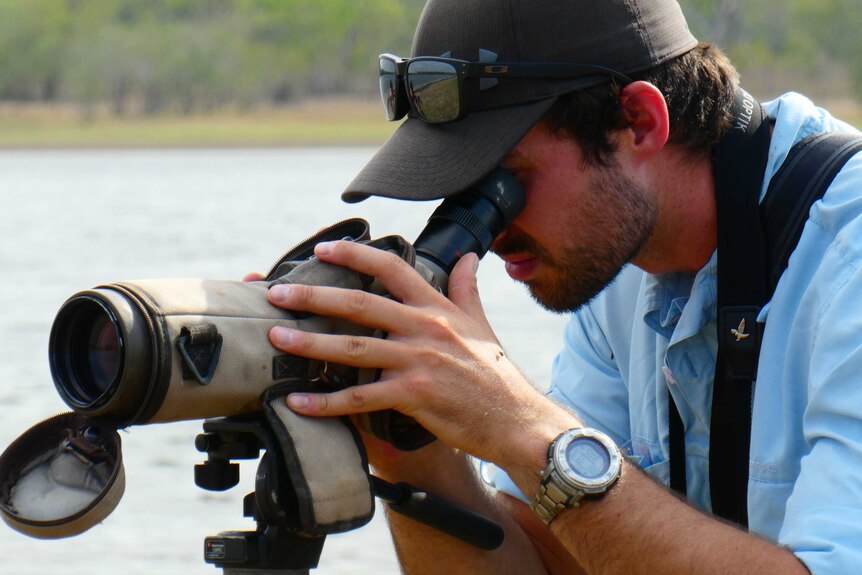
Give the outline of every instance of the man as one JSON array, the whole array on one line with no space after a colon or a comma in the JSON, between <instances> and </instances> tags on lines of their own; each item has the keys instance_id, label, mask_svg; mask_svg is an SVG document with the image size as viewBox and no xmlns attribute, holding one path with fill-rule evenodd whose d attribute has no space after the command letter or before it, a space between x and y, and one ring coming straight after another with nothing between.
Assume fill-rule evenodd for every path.
<instances>
[{"instance_id":1,"label":"man","mask_svg":"<svg viewBox=\"0 0 862 575\"><path fill-rule=\"evenodd\" d=\"M326 287L282 286L270 290L271 303L290 309L339 316L388 332L388 339L306 334L275 328L271 333L272 344L288 353L383 370L379 382L329 394L293 394L287 403L295 412L328 417L393 408L413 417L440 440L408 454L366 437L371 464L384 479L416 484L498 520L507 533L501 550L482 552L398 516L389 517L396 547L407 572L493 573L852 573L862 569L862 306L862 216L862 157L852 158L817 205L762 321L768 316L754 401L748 491L749 533L710 516L708 472L709 422L716 349L716 188L711 149L730 132L737 79L732 67L716 49L696 44L675 0L567 0L495 1L431 0L415 33L413 56L440 56L410 64L391 57L380 69L405 85L412 99L410 116L347 190L346 199L355 201L370 194L409 199L437 199L467 188L499 164L513 173L526 190L527 207L493 244L513 279L526 283L537 300L553 310L573 311L549 397L542 396L506 358L484 317L475 282L476 255L464 255L451 275L448 300L393 255L343 241L317 245L317 258L380 278L394 299ZM816 131L852 130L796 94L766 105L772 132L763 190L793 143ZM660 484L668 482L668 389L685 427L687 503ZM496 465L495 484L515 498L489 489L478 479L468 454ZM469 78L451 58L490 64L482 78ZM404 111L396 85L387 104L392 118ZM564 63L532 72L511 63Z\"/></svg>"}]
</instances>

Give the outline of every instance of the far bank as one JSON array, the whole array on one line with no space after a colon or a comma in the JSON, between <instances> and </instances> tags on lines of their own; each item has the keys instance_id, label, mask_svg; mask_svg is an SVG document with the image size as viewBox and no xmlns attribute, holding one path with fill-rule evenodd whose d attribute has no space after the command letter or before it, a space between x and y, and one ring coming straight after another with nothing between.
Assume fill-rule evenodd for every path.
<instances>
[{"instance_id":1,"label":"far bank","mask_svg":"<svg viewBox=\"0 0 862 575\"><path fill-rule=\"evenodd\" d=\"M379 101L330 99L319 101L309 101L281 107L263 107L245 110L225 110L202 114L116 117L103 110L85 115L73 106L50 106L42 104L0 104L0 149L184 147L274 147L297 146L374 146L382 144L398 125L387 121Z\"/></svg>"},{"instance_id":2,"label":"far bank","mask_svg":"<svg viewBox=\"0 0 862 575\"><path fill-rule=\"evenodd\" d=\"M262 107L244 110L224 110L203 114L116 117L104 109L84 114L73 106L50 106L42 104L0 104L0 149L133 148L280 147L379 146L392 134L399 122L387 122L378 100L324 99L277 107ZM847 99L815 102L836 116L862 129L862 103Z\"/></svg>"}]
</instances>

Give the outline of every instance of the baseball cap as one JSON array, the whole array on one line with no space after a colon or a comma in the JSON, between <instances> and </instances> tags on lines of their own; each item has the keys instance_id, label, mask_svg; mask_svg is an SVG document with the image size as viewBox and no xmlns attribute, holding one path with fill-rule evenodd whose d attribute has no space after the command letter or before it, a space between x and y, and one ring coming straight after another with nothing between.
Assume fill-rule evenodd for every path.
<instances>
[{"instance_id":1,"label":"baseball cap","mask_svg":"<svg viewBox=\"0 0 862 575\"><path fill-rule=\"evenodd\" d=\"M412 56L445 56L469 61L530 62L575 62L602 66L627 74L642 71L688 52L697 45L676 0L429 0L421 15L414 38ZM607 82L609 78L592 75L560 80L504 78L471 92L468 114L459 120L441 124L428 124L417 118L408 116L343 192L342 199L350 203L359 202L371 195L413 200L436 200L470 188L497 165L554 103L557 96Z\"/></svg>"}]
</instances>

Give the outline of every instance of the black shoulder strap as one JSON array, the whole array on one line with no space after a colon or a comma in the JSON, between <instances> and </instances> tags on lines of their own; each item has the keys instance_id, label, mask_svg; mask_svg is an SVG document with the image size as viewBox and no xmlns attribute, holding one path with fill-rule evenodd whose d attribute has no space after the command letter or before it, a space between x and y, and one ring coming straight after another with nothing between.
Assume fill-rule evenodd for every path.
<instances>
[{"instance_id":1,"label":"black shoulder strap","mask_svg":"<svg viewBox=\"0 0 862 575\"><path fill-rule=\"evenodd\" d=\"M761 216L768 247L768 283L770 293L774 290L802 233L811 205L821 198L837 174L848 160L862 149L862 134L832 132L815 134L798 142L790 151L786 160L771 181L766 195L761 205Z\"/></svg>"},{"instance_id":2,"label":"black shoulder strap","mask_svg":"<svg viewBox=\"0 0 862 575\"><path fill-rule=\"evenodd\" d=\"M756 281L760 270L764 269L765 251L763 236L759 223L758 200L769 151L770 129L762 108L752 95L738 87L731 110L733 124L731 130L713 149L713 164L718 224L718 301L735 305L748 304L758 299L756 295L765 291L765 282ZM686 493L685 452L685 428L672 396L668 394L670 472L670 488L682 494ZM735 262L725 263L731 254L746 253L755 256L742 260L742 278L753 274L755 281L729 283L721 280L729 278L729 274L722 275L720 270L733 268ZM735 405L737 395L733 386L716 383L717 391L713 391L713 403ZM722 453L722 459L729 458L736 452L737 438L731 434L724 434L716 449ZM719 345L718 367L725 364L722 355L724 346ZM714 470L720 466L710 465L710 480ZM733 293L733 288L742 289L742 293Z\"/></svg>"},{"instance_id":3,"label":"black shoulder strap","mask_svg":"<svg viewBox=\"0 0 862 575\"><path fill-rule=\"evenodd\" d=\"M756 373L761 341L760 325L755 320L762 306L769 300L807 221L811 205L822 197L836 175L850 157L862 149L862 136L842 133L817 134L800 142L791 149L781 168L772 179L764 201L758 205L769 145L769 123L763 121L762 109L750 95L740 89L735 104L736 129L716 146L714 158L718 217L718 349L710 433L710 479L713 513L747 527L747 495L753 382ZM671 488L685 494L685 462L684 427L673 400L669 397Z\"/></svg>"},{"instance_id":4,"label":"black shoulder strap","mask_svg":"<svg viewBox=\"0 0 862 575\"><path fill-rule=\"evenodd\" d=\"M735 129L716 146L714 154L718 238L717 261L717 313L718 347L713 393L710 429L710 459L709 472L711 500L713 514L747 525L747 480L753 380L755 376L760 335L756 321L760 308L768 299L766 273L767 249L759 212L759 202L771 139L771 127L760 104L742 90L742 111L754 108L754 119L749 126L741 126L737 118Z\"/></svg>"},{"instance_id":5,"label":"black shoulder strap","mask_svg":"<svg viewBox=\"0 0 862 575\"><path fill-rule=\"evenodd\" d=\"M745 306L723 304L719 289L719 358L717 363L713 403L710 446L710 483L714 513L747 527L747 490L749 465L752 383L756 376L761 340L755 312L769 300L800 237L812 204L822 197L834 178L849 158L862 148L862 137L853 134L827 133L806 138L791 149L787 158L772 180L759 210L765 249L765 258L760 258L766 289L758 299L752 299L751 314L745 312ZM729 251L723 274L733 276L740 282L738 262L750 257L750 251ZM719 254L725 248L719 233ZM725 439L726 434L734 437L732 442ZM719 284L723 275L719 270Z\"/></svg>"},{"instance_id":6,"label":"black shoulder strap","mask_svg":"<svg viewBox=\"0 0 862 575\"><path fill-rule=\"evenodd\" d=\"M713 163L716 192L718 235L718 310L727 307L728 312L747 314L756 319L758 308L750 306L762 301L766 293L765 263L765 244L759 216L758 200L767 161L770 141L770 126L760 105L751 95L738 88L732 109L733 129L713 148ZM745 421L734 422L715 434L711 428L711 438L721 436L717 446L711 443L710 451L716 450L724 461L732 461L731 467L710 466L710 485L725 483L735 486L738 473L747 473L747 467L734 460L738 445L744 440L748 425ZM738 400L750 402L751 376L746 373L725 382L723 365L727 364L724 345L719 343L717 377L713 392L713 414L716 408L734 417L738 413L747 413L743 406L737 407ZM685 494L684 426L672 397L669 398L670 470L671 489ZM731 493L717 503L713 495L713 510L720 509L726 515L735 515L727 507L733 505L737 494ZM713 415L713 428L720 420ZM748 366L756 366L756 361L748 360ZM733 268L734 274L720 272ZM756 322L752 319L747 322L754 328ZM719 324L724 323L719 312Z\"/></svg>"}]
</instances>

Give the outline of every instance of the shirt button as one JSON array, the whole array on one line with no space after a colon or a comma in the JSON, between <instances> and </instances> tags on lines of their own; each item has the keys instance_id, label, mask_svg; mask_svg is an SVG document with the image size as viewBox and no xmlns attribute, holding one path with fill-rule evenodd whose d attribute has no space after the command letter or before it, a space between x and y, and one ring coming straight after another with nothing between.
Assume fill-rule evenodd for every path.
<instances>
[{"instance_id":1,"label":"shirt button","mask_svg":"<svg viewBox=\"0 0 862 575\"><path fill-rule=\"evenodd\" d=\"M666 380L669 385L675 385L676 381L669 367L668 368L666 365L661 368Z\"/></svg>"}]
</instances>

